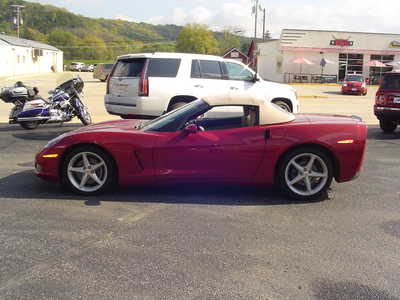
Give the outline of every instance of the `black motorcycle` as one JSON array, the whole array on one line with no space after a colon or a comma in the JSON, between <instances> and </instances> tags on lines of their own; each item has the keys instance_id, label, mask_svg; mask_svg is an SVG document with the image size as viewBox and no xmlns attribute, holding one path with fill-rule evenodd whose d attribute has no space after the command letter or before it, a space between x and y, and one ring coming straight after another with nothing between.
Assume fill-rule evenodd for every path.
<instances>
[{"instance_id":1,"label":"black motorcycle","mask_svg":"<svg viewBox=\"0 0 400 300\"><path fill-rule=\"evenodd\" d=\"M87 108L82 102L84 82L80 77L69 78L69 79L58 86L53 90L48 93L52 95L47 100L38 95L39 91L36 87L31 88L19 81L12 87L2 88L0 92L0 99L7 103L12 103L15 105L10 112L9 121L10 124L19 124L26 129L36 129L40 124L51 123L61 123L71 121L76 115L83 124L87 125L91 124L91 117Z\"/></svg>"}]
</instances>

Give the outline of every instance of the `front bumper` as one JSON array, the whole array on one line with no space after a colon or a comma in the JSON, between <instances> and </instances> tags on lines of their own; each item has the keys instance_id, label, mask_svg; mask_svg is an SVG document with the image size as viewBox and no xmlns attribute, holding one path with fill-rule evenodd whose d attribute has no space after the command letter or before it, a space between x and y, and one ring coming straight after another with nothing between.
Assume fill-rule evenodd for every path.
<instances>
[{"instance_id":1,"label":"front bumper","mask_svg":"<svg viewBox=\"0 0 400 300\"><path fill-rule=\"evenodd\" d=\"M59 170L61 159L61 153L51 148L48 149L44 149L37 154L35 158L35 174L39 177L45 180L52 181L60 181ZM50 154L57 154L57 157L43 157Z\"/></svg>"},{"instance_id":2,"label":"front bumper","mask_svg":"<svg viewBox=\"0 0 400 300\"><path fill-rule=\"evenodd\" d=\"M361 87L342 87L342 93L347 94L362 94L366 92L367 90L367 88Z\"/></svg>"}]
</instances>

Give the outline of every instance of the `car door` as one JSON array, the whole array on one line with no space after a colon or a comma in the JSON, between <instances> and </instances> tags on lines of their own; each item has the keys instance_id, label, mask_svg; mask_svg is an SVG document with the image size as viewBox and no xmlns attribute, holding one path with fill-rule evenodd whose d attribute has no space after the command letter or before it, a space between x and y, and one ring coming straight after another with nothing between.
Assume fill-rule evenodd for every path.
<instances>
[{"instance_id":1,"label":"car door","mask_svg":"<svg viewBox=\"0 0 400 300\"><path fill-rule=\"evenodd\" d=\"M215 60L199 60L196 59L192 60L191 73L191 85L196 96L201 97L212 94L224 93L228 92L229 88L229 82L226 77L223 70L221 61Z\"/></svg>"},{"instance_id":2,"label":"car door","mask_svg":"<svg viewBox=\"0 0 400 300\"><path fill-rule=\"evenodd\" d=\"M156 143L154 147L154 162L159 183L160 182L169 182L177 180L190 182L207 181L226 181L228 182L248 180L252 179L265 154L265 128L258 126L220 129L214 129L188 134L181 132L163 133L156 139Z\"/></svg>"},{"instance_id":3,"label":"car door","mask_svg":"<svg viewBox=\"0 0 400 300\"><path fill-rule=\"evenodd\" d=\"M231 90L236 90L242 92L247 91L252 89L256 83L253 80L255 74L246 67L237 62L226 61L225 64L228 78L230 83L229 84Z\"/></svg>"}]
</instances>

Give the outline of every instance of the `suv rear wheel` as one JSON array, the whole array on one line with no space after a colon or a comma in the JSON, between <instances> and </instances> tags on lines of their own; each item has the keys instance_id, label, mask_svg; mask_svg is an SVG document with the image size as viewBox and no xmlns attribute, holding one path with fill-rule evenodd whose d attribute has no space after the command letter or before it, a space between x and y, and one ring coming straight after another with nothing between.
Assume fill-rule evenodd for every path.
<instances>
[{"instance_id":1,"label":"suv rear wheel","mask_svg":"<svg viewBox=\"0 0 400 300\"><path fill-rule=\"evenodd\" d=\"M395 122L386 120L379 120L380 128L381 128L383 132L388 133L393 133L397 127L397 124Z\"/></svg>"},{"instance_id":2,"label":"suv rear wheel","mask_svg":"<svg viewBox=\"0 0 400 300\"><path fill-rule=\"evenodd\" d=\"M187 104L187 102L179 101L181 102L178 102L174 103L170 106L168 111L171 111L180 107Z\"/></svg>"},{"instance_id":3,"label":"suv rear wheel","mask_svg":"<svg viewBox=\"0 0 400 300\"><path fill-rule=\"evenodd\" d=\"M292 112L292 109L290 107L285 101L281 100L279 100L271 102L277 105L283 109L284 110L288 112Z\"/></svg>"}]
</instances>

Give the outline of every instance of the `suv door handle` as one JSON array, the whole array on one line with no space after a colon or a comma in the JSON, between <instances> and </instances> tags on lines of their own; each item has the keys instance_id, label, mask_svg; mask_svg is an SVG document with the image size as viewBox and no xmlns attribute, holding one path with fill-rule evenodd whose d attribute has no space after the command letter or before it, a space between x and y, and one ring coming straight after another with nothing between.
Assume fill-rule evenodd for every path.
<instances>
[{"instance_id":1,"label":"suv door handle","mask_svg":"<svg viewBox=\"0 0 400 300\"><path fill-rule=\"evenodd\" d=\"M230 87L231 90L238 90L240 88L234 87Z\"/></svg>"},{"instance_id":2,"label":"suv door handle","mask_svg":"<svg viewBox=\"0 0 400 300\"><path fill-rule=\"evenodd\" d=\"M204 88L204 86L199 84L197 85L196 85L193 87L200 88Z\"/></svg>"}]
</instances>

